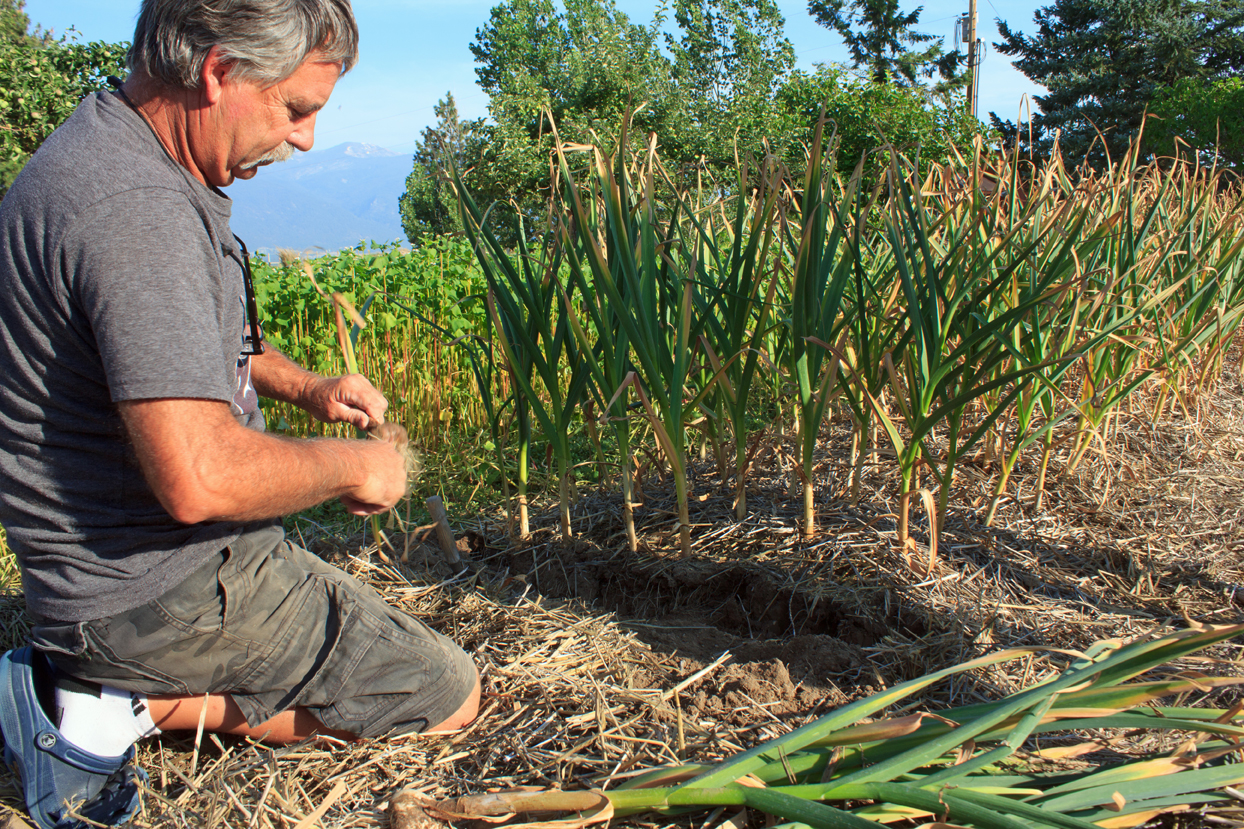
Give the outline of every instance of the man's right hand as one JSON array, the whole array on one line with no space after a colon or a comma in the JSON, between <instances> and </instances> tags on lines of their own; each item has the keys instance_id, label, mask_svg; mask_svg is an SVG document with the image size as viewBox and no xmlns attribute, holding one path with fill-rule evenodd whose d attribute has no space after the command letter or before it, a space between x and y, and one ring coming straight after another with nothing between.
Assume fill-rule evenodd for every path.
<instances>
[{"instance_id":1,"label":"man's right hand","mask_svg":"<svg viewBox=\"0 0 1244 829\"><path fill-rule=\"evenodd\" d=\"M362 516L383 514L396 505L407 492L407 462L403 451L406 441L406 431L396 424L385 424L373 431L364 448L370 450L368 458L374 458L365 468L370 474L367 481L352 493L342 495L339 499L351 514Z\"/></svg>"}]
</instances>

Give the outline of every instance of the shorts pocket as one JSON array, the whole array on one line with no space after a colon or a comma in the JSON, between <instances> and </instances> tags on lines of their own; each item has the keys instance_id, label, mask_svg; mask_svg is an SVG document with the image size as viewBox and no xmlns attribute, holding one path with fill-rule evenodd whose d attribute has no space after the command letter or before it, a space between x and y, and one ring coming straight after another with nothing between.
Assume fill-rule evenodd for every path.
<instances>
[{"instance_id":1,"label":"shorts pocket","mask_svg":"<svg viewBox=\"0 0 1244 829\"><path fill-rule=\"evenodd\" d=\"M84 678L106 685L140 691L150 694L186 694L192 692L185 681L146 663L142 654L133 655L128 653L124 647L115 647L117 643L106 619L83 624L82 633L86 652L70 665L63 665L54 658L57 664ZM119 637L121 645L134 644L126 637Z\"/></svg>"},{"instance_id":2,"label":"shorts pocket","mask_svg":"<svg viewBox=\"0 0 1244 829\"><path fill-rule=\"evenodd\" d=\"M151 603L155 610L186 631L201 632L218 632L224 627L226 607L225 592L219 578L229 556L226 550L213 555L205 564Z\"/></svg>"},{"instance_id":3,"label":"shorts pocket","mask_svg":"<svg viewBox=\"0 0 1244 829\"><path fill-rule=\"evenodd\" d=\"M86 646L83 630L85 622L69 623L58 622L44 625L36 625L31 629L30 642L35 648L50 655L78 657L85 652Z\"/></svg>"}]
</instances>

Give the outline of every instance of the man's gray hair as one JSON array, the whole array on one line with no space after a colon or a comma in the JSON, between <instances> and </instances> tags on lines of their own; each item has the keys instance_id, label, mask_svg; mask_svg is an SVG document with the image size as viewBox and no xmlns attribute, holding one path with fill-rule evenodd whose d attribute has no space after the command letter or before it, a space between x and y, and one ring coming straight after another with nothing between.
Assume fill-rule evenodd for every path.
<instances>
[{"instance_id":1,"label":"man's gray hair","mask_svg":"<svg viewBox=\"0 0 1244 829\"><path fill-rule=\"evenodd\" d=\"M270 86L291 76L312 52L318 59L341 63L343 74L358 61L358 31L349 0L143 0L127 62L131 71L143 71L155 79L175 88L196 89L200 86L202 68L211 49L219 45L222 58L236 62L231 76Z\"/></svg>"}]
</instances>

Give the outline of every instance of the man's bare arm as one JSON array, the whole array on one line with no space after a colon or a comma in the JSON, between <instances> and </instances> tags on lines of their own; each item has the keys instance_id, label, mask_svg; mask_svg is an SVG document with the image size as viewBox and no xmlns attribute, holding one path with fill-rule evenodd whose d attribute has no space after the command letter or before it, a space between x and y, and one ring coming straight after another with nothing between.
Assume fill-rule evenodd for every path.
<instances>
[{"instance_id":1,"label":"man's bare arm","mask_svg":"<svg viewBox=\"0 0 1244 829\"><path fill-rule=\"evenodd\" d=\"M346 422L364 430L383 422L388 401L360 374L350 374L339 377L325 377L303 369L277 350L266 344L264 354L251 357L252 382L260 396L294 404L322 422Z\"/></svg>"},{"instance_id":2,"label":"man's bare arm","mask_svg":"<svg viewBox=\"0 0 1244 829\"><path fill-rule=\"evenodd\" d=\"M403 457L386 440L287 439L241 427L225 402L193 399L157 399L120 402L120 412L146 478L159 500L173 518L187 524L216 520L248 521L280 517L338 497L354 514L376 514L393 507L405 492L406 472Z\"/></svg>"}]
</instances>

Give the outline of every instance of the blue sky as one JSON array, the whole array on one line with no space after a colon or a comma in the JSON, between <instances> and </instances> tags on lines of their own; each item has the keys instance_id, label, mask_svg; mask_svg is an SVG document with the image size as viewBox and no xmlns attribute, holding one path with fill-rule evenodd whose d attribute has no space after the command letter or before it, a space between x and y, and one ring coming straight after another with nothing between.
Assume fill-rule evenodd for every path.
<instances>
[{"instance_id":1,"label":"blue sky","mask_svg":"<svg viewBox=\"0 0 1244 829\"><path fill-rule=\"evenodd\" d=\"M353 0L361 35L361 63L340 81L327 108L318 116L316 149L323 149L350 141L374 144L401 153L413 152L422 129L434 120L433 105L451 90L464 117L486 116L487 97L475 86L474 61L468 47L496 0ZM985 119L991 110L1014 121L1020 111L1022 97L1042 92L992 48L998 37L994 19L1001 18L1014 28L1031 32L1034 0L979 0L979 29L986 46L981 73L979 109ZM61 34L72 26L87 40L130 40L139 0L27 0L26 11L32 21ZM810 70L815 64L845 61L848 55L837 34L814 23L806 11L806 0L777 0L786 18L786 34L795 46L799 67ZM924 5L919 30L942 37L952 46L955 18L967 12L967 4L930 0ZM660 0L618 0L620 8L635 22L650 22ZM904 11L917 4L902 3Z\"/></svg>"}]
</instances>

